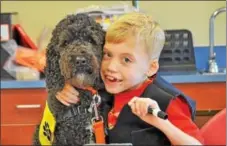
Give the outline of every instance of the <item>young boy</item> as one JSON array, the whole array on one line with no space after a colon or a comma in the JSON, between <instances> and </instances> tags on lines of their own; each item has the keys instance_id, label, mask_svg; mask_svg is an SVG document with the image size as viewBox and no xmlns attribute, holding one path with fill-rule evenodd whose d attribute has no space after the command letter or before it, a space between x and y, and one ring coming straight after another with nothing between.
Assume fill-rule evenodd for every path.
<instances>
[{"instance_id":1,"label":"young boy","mask_svg":"<svg viewBox=\"0 0 227 146\"><path fill-rule=\"evenodd\" d=\"M144 14L134 12L122 16L109 27L106 34L106 39L101 69L101 75L107 92L114 95L104 101L105 107L110 107L105 109L104 119L107 124L107 139L108 143L131 143L134 145L164 145L168 144L175 145L200 145L203 141L198 128L192 120L194 116L195 107L193 106L193 102L170 84L165 81L156 74L159 68L158 60L164 44L165 40L164 32L156 22L150 17ZM56 95L57 99L66 105L74 104L79 101L79 97L78 93L73 87L66 85L64 89ZM160 109L168 114L168 119L164 120L148 113L148 106L150 106L154 109Z\"/></svg>"}]
</instances>

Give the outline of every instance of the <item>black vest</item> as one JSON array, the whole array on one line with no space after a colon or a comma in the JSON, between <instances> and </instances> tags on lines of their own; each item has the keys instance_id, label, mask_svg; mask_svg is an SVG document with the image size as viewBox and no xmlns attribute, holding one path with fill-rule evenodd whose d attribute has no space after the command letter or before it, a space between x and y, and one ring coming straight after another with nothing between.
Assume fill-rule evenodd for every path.
<instances>
[{"instance_id":1,"label":"black vest","mask_svg":"<svg viewBox=\"0 0 227 146\"><path fill-rule=\"evenodd\" d=\"M112 109L113 103L113 96L106 94L108 93L101 92L102 102L101 109L103 117L105 122L106 132L107 134L106 139L107 143L131 143L134 145L170 145L170 142L163 132L153 126L148 124L143 121L138 117L132 113L130 107L126 104L122 109L120 113L116 124L113 129L109 130L107 127L108 112ZM175 88L171 84L167 82L159 76L156 76L153 83L149 84L141 96L141 97L145 97L150 98L154 100L158 103L161 110L165 112L171 100L177 97L183 98L187 102L189 106L191 111L192 119L194 119L195 113L195 102Z\"/></svg>"}]
</instances>

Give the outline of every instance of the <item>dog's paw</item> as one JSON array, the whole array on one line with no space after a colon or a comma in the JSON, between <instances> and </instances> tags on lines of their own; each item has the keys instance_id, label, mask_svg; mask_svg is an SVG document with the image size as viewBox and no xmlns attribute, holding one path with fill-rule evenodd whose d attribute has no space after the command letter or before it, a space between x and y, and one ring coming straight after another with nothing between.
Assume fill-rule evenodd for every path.
<instances>
[{"instance_id":1,"label":"dog's paw","mask_svg":"<svg viewBox=\"0 0 227 146\"><path fill-rule=\"evenodd\" d=\"M49 126L49 125L46 121L43 127L43 133L47 138L50 142L51 140L51 135L52 137L51 132Z\"/></svg>"}]
</instances>

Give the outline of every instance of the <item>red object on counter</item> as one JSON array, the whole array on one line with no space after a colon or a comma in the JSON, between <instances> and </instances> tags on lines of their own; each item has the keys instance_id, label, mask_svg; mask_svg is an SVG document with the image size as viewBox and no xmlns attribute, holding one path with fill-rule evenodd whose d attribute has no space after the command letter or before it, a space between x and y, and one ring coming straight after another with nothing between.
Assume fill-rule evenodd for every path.
<instances>
[{"instance_id":1,"label":"red object on counter","mask_svg":"<svg viewBox=\"0 0 227 146\"><path fill-rule=\"evenodd\" d=\"M33 49L34 50L38 50L38 48L37 47L31 39L24 30L20 24L14 24L16 25L12 25L13 35L14 35L14 39L17 41L18 45Z\"/></svg>"}]
</instances>

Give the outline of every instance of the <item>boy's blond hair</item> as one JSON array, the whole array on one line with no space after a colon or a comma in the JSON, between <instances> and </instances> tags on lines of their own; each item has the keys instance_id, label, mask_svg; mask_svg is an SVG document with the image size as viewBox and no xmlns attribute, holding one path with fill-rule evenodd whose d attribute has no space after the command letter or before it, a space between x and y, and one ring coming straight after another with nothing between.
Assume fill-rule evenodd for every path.
<instances>
[{"instance_id":1,"label":"boy's blond hair","mask_svg":"<svg viewBox=\"0 0 227 146\"><path fill-rule=\"evenodd\" d=\"M138 39L142 40L150 56L152 60L157 59L159 59L160 54L163 48L165 42L165 38L164 31L160 28L159 24L154 21L151 17L139 12L133 12L124 15L120 17L107 29L106 38L106 42L111 43L120 43L124 41L130 36L135 36L135 39L140 38Z\"/></svg>"}]
</instances>

